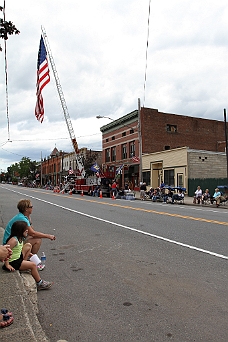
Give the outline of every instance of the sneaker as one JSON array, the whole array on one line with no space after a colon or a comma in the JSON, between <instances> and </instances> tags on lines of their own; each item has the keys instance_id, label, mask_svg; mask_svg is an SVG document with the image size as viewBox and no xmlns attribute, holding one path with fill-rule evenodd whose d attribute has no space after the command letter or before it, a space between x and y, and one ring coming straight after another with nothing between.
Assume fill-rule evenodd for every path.
<instances>
[{"instance_id":1,"label":"sneaker","mask_svg":"<svg viewBox=\"0 0 228 342\"><path fill-rule=\"evenodd\" d=\"M42 280L42 282L39 286L37 283L37 290L45 290L50 288L53 284L53 282L46 281Z\"/></svg>"},{"instance_id":2,"label":"sneaker","mask_svg":"<svg viewBox=\"0 0 228 342\"><path fill-rule=\"evenodd\" d=\"M46 266L42 264L38 264L40 265L37 265L37 269L38 271L42 271L45 267Z\"/></svg>"}]
</instances>

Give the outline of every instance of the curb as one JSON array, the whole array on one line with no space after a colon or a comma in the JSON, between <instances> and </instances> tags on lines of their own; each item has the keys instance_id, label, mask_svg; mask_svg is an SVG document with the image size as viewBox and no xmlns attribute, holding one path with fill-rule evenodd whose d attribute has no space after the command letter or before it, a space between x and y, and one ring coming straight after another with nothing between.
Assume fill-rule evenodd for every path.
<instances>
[{"instance_id":1,"label":"curb","mask_svg":"<svg viewBox=\"0 0 228 342\"><path fill-rule=\"evenodd\" d=\"M0 282L1 304L1 308L5 307L6 308L13 312L14 320L13 324L6 328L1 330L1 342L21 342L25 341L36 342L49 342L49 340L45 334L37 318L38 309L37 302L37 292L34 279L30 274L22 274L18 271L10 273L3 271L1 267L2 263L0 261ZM2 238L5 230L0 226L0 245L2 242Z\"/></svg>"}]
</instances>

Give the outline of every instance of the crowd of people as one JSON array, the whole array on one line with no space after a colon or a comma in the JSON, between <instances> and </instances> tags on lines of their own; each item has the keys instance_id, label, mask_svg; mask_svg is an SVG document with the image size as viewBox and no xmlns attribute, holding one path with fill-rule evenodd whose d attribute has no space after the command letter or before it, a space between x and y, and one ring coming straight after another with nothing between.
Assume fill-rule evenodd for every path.
<instances>
[{"instance_id":1,"label":"crowd of people","mask_svg":"<svg viewBox=\"0 0 228 342\"><path fill-rule=\"evenodd\" d=\"M176 202L182 202L184 201L185 189L180 187L176 188L177 192L175 192L175 189L171 187L167 186L163 183L158 187L157 188L153 188L151 187L148 192L144 190L146 187L146 183L143 183L144 188L141 190L142 185L141 184L140 191L140 198L144 200L146 197L150 199L154 202L158 201L164 203L164 204L169 203L173 204Z\"/></svg>"},{"instance_id":2,"label":"crowd of people","mask_svg":"<svg viewBox=\"0 0 228 342\"><path fill-rule=\"evenodd\" d=\"M198 204L203 203L201 204L209 203L213 204L215 202L217 207L219 207L220 203L224 202L228 200L228 197L223 194L219 189L220 188L215 188L214 193L213 195L210 194L209 189L206 189L204 192L199 185L197 188L194 195L193 202L193 203Z\"/></svg>"},{"instance_id":3,"label":"crowd of people","mask_svg":"<svg viewBox=\"0 0 228 342\"><path fill-rule=\"evenodd\" d=\"M177 187L172 188L162 183L159 187L155 188L150 188L148 192L146 189L146 183L141 183L140 188L140 199L145 200L146 198L150 199L154 202L158 201L164 203L170 203L172 204L176 202L183 202L185 194L185 188ZM194 194L193 201L194 204L200 204L200 203L204 204L209 203L213 204L215 202L217 207L223 202L228 201L228 197L219 190L220 189L216 187L213 195L210 194L209 189L202 190L200 186L198 186ZM177 190L177 192L174 191Z\"/></svg>"}]
</instances>

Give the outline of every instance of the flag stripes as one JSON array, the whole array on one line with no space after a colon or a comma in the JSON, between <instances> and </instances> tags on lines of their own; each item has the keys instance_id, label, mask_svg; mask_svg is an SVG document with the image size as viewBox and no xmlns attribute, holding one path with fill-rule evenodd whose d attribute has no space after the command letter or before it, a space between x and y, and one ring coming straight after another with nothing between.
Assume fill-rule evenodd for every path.
<instances>
[{"instance_id":1,"label":"flag stripes","mask_svg":"<svg viewBox=\"0 0 228 342\"><path fill-rule=\"evenodd\" d=\"M136 156L133 156L132 159L133 162L139 162L140 160L140 158Z\"/></svg>"},{"instance_id":2,"label":"flag stripes","mask_svg":"<svg viewBox=\"0 0 228 342\"><path fill-rule=\"evenodd\" d=\"M37 90L36 94L37 96L37 100L35 110L35 115L38 121L43 122L44 116L44 107L42 94L42 90L46 85L46 84L50 82L50 77L47 58L47 54L43 39L41 35L37 64Z\"/></svg>"}]
</instances>

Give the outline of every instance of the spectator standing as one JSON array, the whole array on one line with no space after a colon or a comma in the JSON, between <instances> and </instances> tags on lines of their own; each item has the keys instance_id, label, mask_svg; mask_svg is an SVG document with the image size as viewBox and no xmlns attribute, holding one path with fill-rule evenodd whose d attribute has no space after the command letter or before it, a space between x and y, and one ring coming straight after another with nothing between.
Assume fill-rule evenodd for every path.
<instances>
[{"instance_id":1,"label":"spectator standing","mask_svg":"<svg viewBox=\"0 0 228 342\"><path fill-rule=\"evenodd\" d=\"M101 188L97 185L94 190L92 194L93 197L98 197L101 189L99 189Z\"/></svg>"},{"instance_id":2,"label":"spectator standing","mask_svg":"<svg viewBox=\"0 0 228 342\"><path fill-rule=\"evenodd\" d=\"M117 184L115 180L112 182L111 189L111 198L112 196L116 197L117 193Z\"/></svg>"},{"instance_id":3,"label":"spectator standing","mask_svg":"<svg viewBox=\"0 0 228 342\"><path fill-rule=\"evenodd\" d=\"M140 187L140 198L141 200L145 200L145 193L147 189L146 188L146 184L147 183L143 182Z\"/></svg>"}]
</instances>

